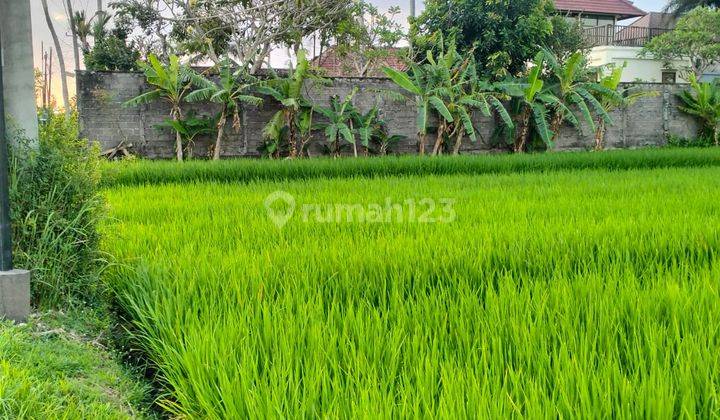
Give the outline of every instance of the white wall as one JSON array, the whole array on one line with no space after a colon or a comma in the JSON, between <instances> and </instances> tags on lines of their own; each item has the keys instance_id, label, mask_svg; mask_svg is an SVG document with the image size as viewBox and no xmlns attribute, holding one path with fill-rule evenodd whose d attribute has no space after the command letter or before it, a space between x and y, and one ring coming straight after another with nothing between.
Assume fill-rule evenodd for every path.
<instances>
[{"instance_id":1,"label":"white wall","mask_svg":"<svg viewBox=\"0 0 720 420\"><path fill-rule=\"evenodd\" d=\"M589 64L592 66L601 66L609 64L613 64L620 66L627 62L627 66L623 74L622 82L632 82L636 81L653 82L662 82L662 72L666 67L663 61L639 57L640 52L642 51L642 47L604 46L600 46L592 49L589 55ZM685 66L684 61L675 61L673 67L678 68ZM682 83L687 81L681 79L678 74L677 82Z\"/></svg>"}]
</instances>

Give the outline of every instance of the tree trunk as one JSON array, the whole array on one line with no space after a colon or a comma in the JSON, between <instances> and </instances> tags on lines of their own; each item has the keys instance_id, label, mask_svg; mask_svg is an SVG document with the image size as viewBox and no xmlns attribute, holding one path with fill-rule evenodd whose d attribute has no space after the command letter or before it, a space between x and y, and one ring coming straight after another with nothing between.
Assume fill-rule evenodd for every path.
<instances>
[{"instance_id":1,"label":"tree trunk","mask_svg":"<svg viewBox=\"0 0 720 420\"><path fill-rule=\"evenodd\" d=\"M560 130L562 126L563 120L564 120L563 115L558 112L556 115L555 114L551 123L551 130L553 134L551 141L553 145L556 144L557 140L558 139L560 134Z\"/></svg>"},{"instance_id":2,"label":"tree trunk","mask_svg":"<svg viewBox=\"0 0 720 420\"><path fill-rule=\"evenodd\" d=\"M297 147L296 140L297 142L296 128L294 122L295 118L294 117L294 113L287 111L286 114L286 125L288 126L289 142L290 149L289 158L297 158Z\"/></svg>"},{"instance_id":3,"label":"tree trunk","mask_svg":"<svg viewBox=\"0 0 720 420\"><path fill-rule=\"evenodd\" d=\"M58 62L60 68L63 102L66 116L70 116L70 110L69 97L67 83L67 74L60 43L51 18L48 9L47 0L41 0L42 7L44 12L46 22L54 43L56 51Z\"/></svg>"},{"instance_id":4,"label":"tree trunk","mask_svg":"<svg viewBox=\"0 0 720 420\"><path fill-rule=\"evenodd\" d=\"M101 0L97 0L97 10L98 12L102 12L103 10L103 1Z\"/></svg>"},{"instance_id":5,"label":"tree trunk","mask_svg":"<svg viewBox=\"0 0 720 420\"><path fill-rule=\"evenodd\" d=\"M74 66L75 73L80 67L80 51L76 27L75 24L73 7L72 6L72 0L66 0L67 10L68 15L72 39L73 54L75 67Z\"/></svg>"},{"instance_id":6,"label":"tree trunk","mask_svg":"<svg viewBox=\"0 0 720 420\"><path fill-rule=\"evenodd\" d=\"M424 156L425 154L425 148L427 136L427 134L418 133L418 137L419 135L418 152L420 156Z\"/></svg>"},{"instance_id":7,"label":"tree trunk","mask_svg":"<svg viewBox=\"0 0 720 420\"><path fill-rule=\"evenodd\" d=\"M456 139L455 144L453 150L453 155L459 155L460 150L464 136L464 133L462 129L457 131L459 132L456 135Z\"/></svg>"},{"instance_id":8,"label":"tree trunk","mask_svg":"<svg viewBox=\"0 0 720 420\"><path fill-rule=\"evenodd\" d=\"M716 125L714 131L714 140L715 146L720 146L720 125Z\"/></svg>"},{"instance_id":9,"label":"tree trunk","mask_svg":"<svg viewBox=\"0 0 720 420\"><path fill-rule=\"evenodd\" d=\"M176 130L176 157L178 162L183 162L183 153L182 140L181 133ZM171 111L171 116L174 121L178 121L181 117L181 111L176 107Z\"/></svg>"},{"instance_id":10,"label":"tree trunk","mask_svg":"<svg viewBox=\"0 0 720 420\"><path fill-rule=\"evenodd\" d=\"M530 115L531 111L529 107L526 107L521 116L520 125L520 130L515 140L514 153L523 153L525 148L526 141L529 133L529 129Z\"/></svg>"},{"instance_id":11,"label":"tree trunk","mask_svg":"<svg viewBox=\"0 0 720 420\"><path fill-rule=\"evenodd\" d=\"M597 128L595 134L595 150L600 151L604 149L604 140L606 128L605 120L600 119L597 124Z\"/></svg>"},{"instance_id":12,"label":"tree trunk","mask_svg":"<svg viewBox=\"0 0 720 420\"><path fill-rule=\"evenodd\" d=\"M437 136L435 144L433 148L432 154L433 156L437 156L439 154L444 142L444 137L446 129L446 121L445 123L444 121L439 124Z\"/></svg>"},{"instance_id":13,"label":"tree trunk","mask_svg":"<svg viewBox=\"0 0 720 420\"><path fill-rule=\"evenodd\" d=\"M218 131L213 153L213 160L220 160L221 156L221 144L227 119L226 115L227 111L226 112L226 107L223 107L220 119L217 126Z\"/></svg>"}]
</instances>

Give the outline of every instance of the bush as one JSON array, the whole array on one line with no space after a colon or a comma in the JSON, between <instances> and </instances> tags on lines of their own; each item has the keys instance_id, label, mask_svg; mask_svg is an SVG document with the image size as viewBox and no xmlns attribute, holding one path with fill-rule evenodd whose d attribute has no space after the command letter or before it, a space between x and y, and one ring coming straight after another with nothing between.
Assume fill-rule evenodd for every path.
<instances>
[{"instance_id":1,"label":"bush","mask_svg":"<svg viewBox=\"0 0 720 420\"><path fill-rule=\"evenodd\" d=\"M103 266L99 246L98 225L104 215L103 202L99 193L99 154L78 137L76 116L66 119L64 115L51 115L49 122L41 127L38 148L29 147L27 140L18 140L10 149L10 193L15 265L33 270L32 296L34 304L39 307L63 307L84 301L91 304L102 292L99 280L99 272Z\"/></svg>"},{"instance_id":2,"label":"bush","mask_svg":"<svg viewBox=\"0 0 720 420\"><path fill-rule=\"evenodd\" d=\"M679 148L701 148L710 147L714 145L713 138L705 136L701 136L696 138L689 138L671 135L668 140L668 147Z\"/></svg>"}]
</instances>

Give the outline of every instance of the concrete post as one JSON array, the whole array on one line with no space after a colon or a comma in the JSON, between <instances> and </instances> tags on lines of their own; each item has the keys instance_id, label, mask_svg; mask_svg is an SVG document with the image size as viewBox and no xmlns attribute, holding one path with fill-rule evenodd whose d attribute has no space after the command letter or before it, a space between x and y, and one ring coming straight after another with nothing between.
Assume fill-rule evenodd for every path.
<instances>
[{"instance_id":1,"label":"concrete post","mask_svg":"<svg viewBox=\"0 0 720 420\"><path fill-rule=\"evenodd\" d=\"M16 269L8 271L0 271L0 318L11 320L17 322L26 322L30 313L30 281L31 275L29 271Z\"/></svg>"},{"instance_id":2,"label":"concrete post","mask_svg":"<svg viewBox=\"0 0 720 420\"><path fill-rule=\"evenodd\" d=\"M0 30L2 34L2 58L4 77L4 86L5 108L8 134L11 139L20 131L24 132L24 137L36 141L38 137L38 127L34 85L34 70L30 2L26 0L0 0Z\"/></svg>"}]
</instances>

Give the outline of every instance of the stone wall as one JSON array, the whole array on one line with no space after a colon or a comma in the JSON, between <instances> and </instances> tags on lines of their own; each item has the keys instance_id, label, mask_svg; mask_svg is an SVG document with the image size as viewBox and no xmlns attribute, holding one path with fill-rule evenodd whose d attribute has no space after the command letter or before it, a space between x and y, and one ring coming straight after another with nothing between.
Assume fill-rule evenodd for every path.
<instances>
[{"instance_id":1,"label":"stone wall","mask_svg":"<svg viewBox=\"0 0 720 420\"><path fill-rule=\"evenodd\" d=\"M174 154L174 137L172 132L155 128L169 115L169 107L163 101L138 107L124 108L122 103L149 89L140 73L80 72L77 77L78 107L82 135L90 140L99 142L104 150L114 147L121 142L133 145L133 152L148 158L172 158ZM607 129L606 142L608 148L629 148L663 145L671 134L684 137L695 137L698 126L694 119L679 112L677 94L686 87L681 85L641 84L640 89L659 92L657 96L644 97L627 110L619 110L612 114L614 125ZM391 133L404 135L408 138L394 150L399 153L414 153L417 149L415 131L416 109L413 102L398 100L396 95L388 95L387 91L398 90L390 80L376 78L338 78L332 80L332 86L310 86L306 88L307 95L315 103L326 106L332 95L343 97L356 85L360 89L354 103L363 111L377 104ZM279 107L270 98L259 108L250 106L243 109L241 129L235 133L229 120L222 152L224 157L261 156L262 128ZM495 132L495 124L492 118L481 118L475 122L480 134L477 144L466 141L463 149L465 153L483 152L501 149ZM580 150L593 148L594 136L587 129L584 136L571 127L564 127L557 144L559 150ZM188 104L186 109L195 109L200 115L212 115L218 112L218 107L212 104ZM196 141L195 156L206 156L213 139L201 138ZM319 133L310 150L311 155L323 154L323 136Z\"/></svg>"}]
</instances>

